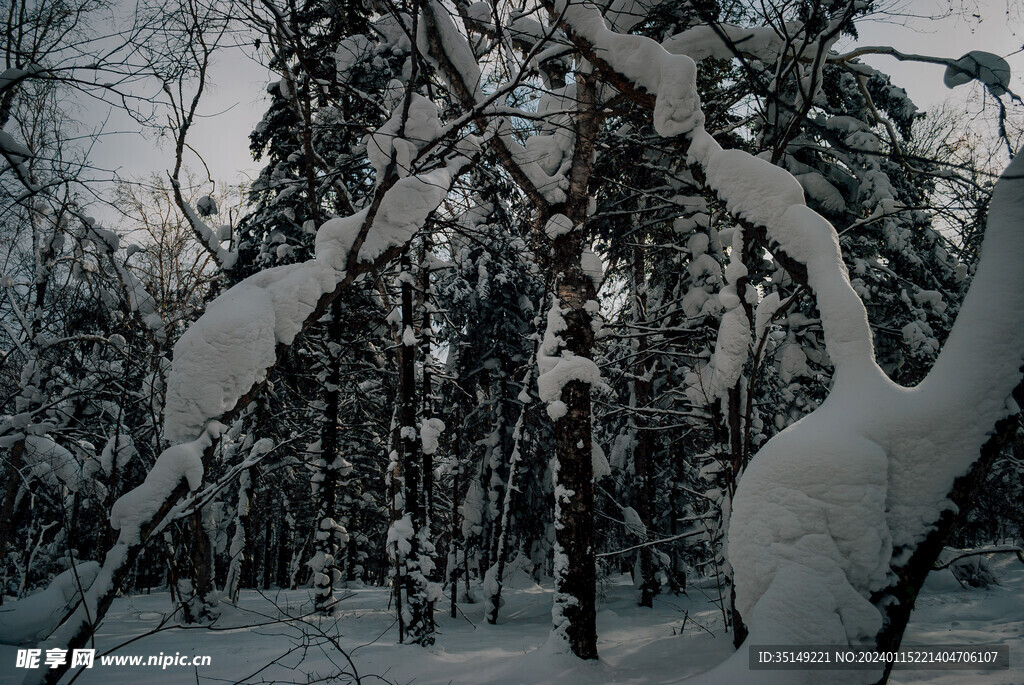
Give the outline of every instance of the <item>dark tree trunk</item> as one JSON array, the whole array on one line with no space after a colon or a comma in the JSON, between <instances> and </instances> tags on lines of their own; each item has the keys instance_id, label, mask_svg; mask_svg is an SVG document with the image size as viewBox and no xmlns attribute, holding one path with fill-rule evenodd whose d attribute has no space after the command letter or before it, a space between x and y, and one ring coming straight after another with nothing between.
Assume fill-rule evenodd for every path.
<instances>
[{"instance_id":1,"label":"dark tree trunk","mask_svg":"<svg viewBox=\"0 0 1024 685\"><path fill-rule=\"evenodd\" d=\"M634 356L633 399L637 410L631 418L637 430L633 453L633 461L636 483L634 503L637 514L648 532L653 527L653 456L650 434L647 430L644 410L650 403L651 395L650 366L647 359L648 343L646 336L638 336ZM654 550L650 547L641 547L638 552L641 579L639 605L645 607L653 607L653 597L661 590L655 575ZM646 272L643 248L637 245L633 250L633 272L632 279L634 322L639 323L646 316L647 300L643 287L646 282Z\"/></svg>"},{"instance_id":2,"label":"dark tree trunk","mask_svg":"<svg viewBox=\"0 0 1024 685\"><path fill-rule=\"evenodd\" d=\"M274 567L274 537L275 531L273 523L273 517L268 516L266 520L265 529L263 555L262 584L263 590L269 590L272 584ZM270 504L270 497L268 493L267 498L267 503Z\"/></svg>"},{"instance_id":3,"label":"dark tree trunk","mask_svg":"<svg viewBox=\"0 0 1024 685\"><path fill-rule=\"evenodd\" d=\"M405 591L406 613L408 617L407 636L413 643L428 646L434 643L433 607L427 596L427 574L429 570L423 563L425 558L419 534L425 521L425 509L423 493L423 457L416 429L417 407L415 372L416 343L408 336L414 325L413 286L406 277L402 282L401 293L402 321L403 326L402 339L399 349L399 413L398 417L400 456L404 479L404 518L408 518L410 534L407 540L410 549L405 556ZM402 272L408 275L411 271L411 261L406 251L401 260Z\"/></svg>"},{"instance_id":4,"label":"dark tree trunk","mask_svg":"<svg viewBox=\"0 0 1024 685\"><path fill-rule=\"evenodd\" d=\"M337 560L339 553L339 542L334 520L337 510L339 479L346 464L340 453L339 419L341 402L341 350L335 347L341 338L343 331L341 297L331 304L331 320L327 327L327 352L329 356L326 382L325 407L321 429L321 450L318 465L320 479L317 489L317 529L314 536L315 563L312 567L315 592L315 609L321 613L329 611L334 602L333 586L338 575Z\"/></svg>"},{"instance_id":5,"label":"dark tree trunk","mask_svg":"<svg viewBox=\"0 0 1024 685\"><path fill-rule=\"evenodd\" d=\"M433 359L431 347L433 338L431 310L431 284L429 263L432 242L429 230L424 234L419 257L420 280L419 289L419 308L422 313L419 344L422 363L421 421L428 421L434 417L434 406L432 364ZM419 528L417 532L420 539L420 553L422 561L430 568L424 574L424 583L434 584L440 581L436 565L432 531L434 474L434 452L424 448L422 442L417 442L422 458L421 483L421 496L419 504ZM427 600L424 605L424 625L429 627L430 636L428 644L433 644L434 602Z\"/></svg>"},{"instance_id":6,"label":"dark tree trunk","mask_svg":"<svg viewBox=\"0 0 1024 685\"><path fill-rule=\"evenodd\" d=\"M490 625L496 624L500 607L504 573L508 551L512 517L513 499L518 489L517 480L520 467L522 443L526 407L522 406L513 433L513 445L508 464L508 480L505 488L498 528L498 538L494 555L495 560L492 567L488 572L489 577L485 583L486 619ZM528 373L522 387L527 387L532 378L532 373Z\"/></svg>"},{"instance_id":7,"label":"dark tree trunk","mask_svg":"<svg viewBox=\"0 0 1024 685\"><path fill-rule=\"evenodd\" d=\"M556 552L564 555L564 567L556 569L556 607L561 602L561 611L565 621L565 633L572 653L583 659L597 659L596 638L596 574L594 548L592 445L590 429L591 389L589 384L573 380L563 388L562 399L569 410L556 424L558 469L556 480Z\"/></svg>"},{"instance_id":8,"label":"dark tree trunk","mask_svg":"<svg viewBox=\"0 0 1024 685\"><path fill-rule=\"evenodd\" d=\"M290 584L289 563L293 550L293 532L289 523L290 502L287 496L282 496L279 512L277 531L277 543L275 553L276 568L275 573L276 584L280 588L288 588Z\"/></svg>"},{"instance_id":9,"label":"dark tree trunk","mask_svg":"<svg viewBox=\"0 0 1024 685\"><path fill-rule=\"evenodd\" d=\"M555 631L563 631L573 655L585 659L597 659L595 589L596 581L593 508L594 502L591 385L574 379L562 388L561 399L568 411L555 422L557 466L555 477L556 495L556 554L564 555L561 562L556 562L555 585ZM594 343L593 318L585 305L596 298L596 285L580 264L585 243L589 182L593 161L594 144L599 122L591 73L577 72L576 142L573 156L568 197L563 212L577 228L553 240L552 271L558 275L556 295L567 328L561 335L567 350L580 357L592 359Z\"/></svg>"},{"instance_id":10,"label":"dark tree trunk","mask_svg":"<svg viewBox=\"0 0 1024 685\"><path fill-rule=\"evenodd\" d=\"M453 473L451 507L451 516L449 566L450 618L457 618L457 606L459 567L459 557L461 534L458 502L460 501L460 478L462 470L460 433L462 429L461 412L461 403L457 403L455 408L456 416L455 424L452 428L453 432L452 444L453 452Z\"/></svg>"},{"instance_id":11,"label":"dark tree trunk","mask_svg":"<svg viewBox=\"0 0 1024 685\"><path fill-rule=\"evenodd\" d=\"M187 520L190 578L194 595L191 605L191 613L186 612L186 616L190 618L190 622L201 621L212 617L212 609L211 596L214 589L213 580L213 556L209 538L203 522L203 512L201 509L188 516Z\"/></svg>"}]
</instances>

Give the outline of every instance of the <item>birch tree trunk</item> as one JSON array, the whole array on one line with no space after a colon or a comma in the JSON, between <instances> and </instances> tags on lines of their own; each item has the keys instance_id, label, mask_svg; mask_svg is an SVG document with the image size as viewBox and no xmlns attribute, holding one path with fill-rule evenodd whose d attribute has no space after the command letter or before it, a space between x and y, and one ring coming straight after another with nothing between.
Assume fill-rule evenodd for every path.
<instances>
[{"instance_id":1,"label":"birch tree trunk","mask_svg":"<svg viewBox=\"0 0 1024 685\"><path fill-rule=\"evenodd\" d=\"M564 385L560 395L567 411L555 423L557 465L553 470L555 483L555 605L553 613L556 633L563 633L573 654L584 659L597 659L595 593L596 580L593 513L594 503L591 384L573 379ZM586 233L582 228L587 218L589 179L593 164L594 146L599 120L592 74L581 71L576 74L577 94L576 139L570 174L570 186L564 213L576 228L553 239L552 271L557 275L556 295L567 328L561 333L565 349L579 357L592 360L594 347L593 317L586 304L596 299L596 285L583 269L581 261Z\"/></svg>"}]
</instances>

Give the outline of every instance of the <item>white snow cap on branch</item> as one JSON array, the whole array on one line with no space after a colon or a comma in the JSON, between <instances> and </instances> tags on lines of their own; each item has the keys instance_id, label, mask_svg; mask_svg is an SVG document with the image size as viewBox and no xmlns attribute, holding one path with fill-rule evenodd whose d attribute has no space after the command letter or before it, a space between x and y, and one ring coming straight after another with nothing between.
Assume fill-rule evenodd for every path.
<instances>
[{"instance_id":1,"label":"white snow cap on branch","mask_svg":"<svg viewBox=\"0 0 1024 685\"><path fill-rule=\"evenodd\" d=\"M712 365L712 377L707 391L712 397L725 398L728 392L739 380L748 357L748 352L751 340L751 331L745 311L740 306L736 306L730 309L723 315L719 328Z\"/></svg>"},{"instance_id":2,"label":"white snow cap on branch","mask_svg":"<svg viewBox=\"0 0 1024 685\"><path fill-rule=\"evenodd\" d=\"M593 360L575 355L571 351L562 349L563 340L558 334L567 329L557 296L553 296L553 300L547 315L547 325L543 339L537 353L537 360L539 375L537 380L539 397L544 402L548 403L547 410L550 418L555 422L567 414L567 407L561 399L562 388L571 381L580 381L605 390L611 390L601 377L599 368Z\"/></svg>"},{"instance_id":3,"label":"white snow cap on branch","mask_svg":"<svg viewBox=\"0 0 1024 685\"><path fill-rule=\"evenodd\" d=\"M420 429L420 436L423 453L428 455L435 454L439 445L439 438L446 427L443 421L438 418L425 419L421 424Z\"/></svg>"},{"instance_id":4,"label":"white snow cap on branch","mask_svg":"<svg viewBox=\"0 0 1024 685\"><path fill-rule=\"evenodd\" d=\"M406 177L399 180L386 193L373 219L373 225L359 251L359 259L363 262L373 261L390 247L405 244L422 226L431 212L437 208L446 195L451 184L452 174L446 167L425 173ZM369 210L365 209L350 216L331 219L322 225L316 236L316 260L340 271L347 269L349 254L356 238L369 216Z\"/></svg>"},{"instance_id":5,"label":"white snow cap on branch","mask_svg":"<svg viewBox=\"0 0 1024 685\"><path fill-rule=\"evenodd\" d=\"M421 95L413 93L406 109L404 99L398 102L390 118L367 139L367 155L376 172L378 184L384 180L384 171L394 159L398 176L403 177L410 173L412 162L423 147L441 135L442 129L435 104Z\"/></svg>"},{"instance_id":6,"label":"white snow cap on branch","mask_svg":"<svg viewBox=\"0 0 1024 685\"><path fill-rule=\"evenodd\" d=\"M374 48L373 43L364 35L360 34L343 38L340 42L335 52L335 69L339 81L344 82L349 80L349 72L355 64L372 55Z\"/></svg>"},{"instance_id":7,"label":"white snow cap on branch","mask_svg":"<svg viewBox=\"0 0 1024 685\"><path fill-rule=\"evenodd\" d=\"M669 137L686 133L703 124L704 119L696 86L696 65L689 56L670 54L657 43L646 37L620 34L608 29L600 10L595 4L558 0L554 3L556 13L564 12L565 21L576 34L590 42L597 56L607 62L618 72L643 89L656 96L654 112L654 128L661 136Z\"/></svg>"},{"instance_id":8,"label":"white snow cap on branch","mask_svg":"<svg viewBox=\"0 0 1024 685\"><path fill-rule=\"evenodd\" d=\"M874 354L870 330L863 305L850 284L836 232L828 221L806 206L800 184L788 171L740 150L723 150L711 136L702 130L693 133L689 159L704 168L708 185L718 193L733 214L767 229L769 238L778 244L787 255L807 265L809 281L819 302L828 352L837 367L845 360L874 366Z\"/></svg>"},{"instance_id":9,"label":"white snow cap on branch","mask_svg":"<svg viewBox=\"0 0 1024 685\"><path fill-rule=\"evenodd\" d=\"M216 201L211 196L207 195L201 197L196 204L196 208L200 215L201 216L210 216L216 214L218 211L218 207Z\"/></svg>"},{"instance_id":10,"label":"white snow cap on branch","mask_svg":"<svg viewBox=\"0 0 1024 685\"><path fill-rule=\"evenodd\" d=\"M372 224L359 251L359 261L371 262L390 248L407 243L424 224L431 212L437 209L450 189L454 178L469 164L471 156L480 149L478 138L471 135L464 135L456 145L458 153L448 159L445 166L412 175L412 162L424 147L445 132L437 118L436 105L415 93L410 105L404 138L396 138L401 107L396 108L396 114L372 136L367 149L378 175L377 184L384 183L383 173L394 153L401 177L384 193L372 219ZM315 241L316 260L345 272L354 242L370 216L370 206L352 215L328 220L318 230Z\"/></svg>"},{"instance_id":11,"label":"white snow cap on branch","mask_svg":"<svg viewBox=\"0 0 1024 685\"><path fill-rule=\"evenodd\" d=\"M76 492L82 483L82 474L80 464L72 453L47 436L29 435L25 437L25 450L29 465L27 476L31 478L39 478L45 480L58 487L65 486L69 491Z\"/></svg>"},{"instance_id":12,"label":"white snow cap on branch","mask_svg":"<svg viewBox=\"0 0 1024 685\"><path fill-rule=\"evenodd\" d=\"M466 38L456 27L449 9L439 0L429 0L426 9L436 27L436 37L440 39L441 47L449 61L455 69L464 87L478 99L482 96L481 85L482 78L479 64ZM426 28L422 21L419 25L418 40L423 54L428 54ZM447 80L451 77L441 69L441 76Z\"/></svg>"},{"instance_id":13,"label":"white snow cap on branch","mask_svg":"<svg viewBox=\"0 0 1024 685\"><path fill-rule=\"evenodd\" d=\"M33 645L44 639L49 635L81 597L80 587L87 589L99 573L99 564L93 561L79 564L57 575L44 590L0 607L0 644L11 645Z\"/></svg>"},{"instance_id":14,"label":"white snow cap on branch","mask_svg":"<svg viewBox=\"0 0 1024 685\"><path fill-rule=\"evenodd\" d=\"M766 62L774 62L786 49L793 49L793 39L801 30L800 23L790 22L786 25L786 36L781 35L780 31L771 26L744 27L720 22L714 26L703 24L690 28L663 41L662 46L671 54L686 55L698 62L708 58L725 59L732 59L736 56L732 49L738 50L741 54ZM815 47L812 43L804 49L812 54Z\"/></svg>"},{"instance_id":15,"label":"white snow cap on branch","mask_svg":"<svg viewBox=\"0 0 1024 685\"><path fill-rule=\"evenodd\" d=\"M333 291L344 277L353 243L370 218L368 207L352 215L329 220L322 225L316 235L316 258L306 262L267 269L237 284L213 301L199 320L189 328L175 346L173 367L168 375L165 411L165 437L175 443L195 439L207 421L233 408L243 394L266 378L267 371L276 361L277 346L290 344L323 296ZM359 252L360 261L371 262L389 249L408 242L445 198L454 177L470 162L466 156L454 155L444 167L402 178L384 192ZM479 148L476 139L470 136L459 143L459 150L469 153Z\"/></svg>"},{"instance_id":16,"label":"white snow cap on branch","mask_svg":"<svg viewBox=\"0 0 1024 685\"><path fill-rule=\"evenodd\" d=\"M110 524L113 529L120 531L120 539L130 543L140 542L141 526L151 519L172 490L183 480L187 481L190 490L196 490L201 485L204 473L203 453L227 427L215 421L209 424L197 440L170 447L162 452L150 470L142 484L121 496L111 508Z\"/></svg>"},{"instance_id":17,"label":"white snow cap on branch","mask_svg":"<svg viewBox=\"0 0 1024 685\"><path fill-rule=\"evenodd\" d=\"M333 268L314 260L301 263L277 267L255 274L233 287L211 302L206 311L182 336L175 346L172 367L167 377L167 389L164 413L164 437L172 442L184 442L195 439L208 421L231 409L245 392L266 378L267 370L276 363L277 344L290 344L323 295L334 290L342 275Z\"/></svg>"},{"instance_id":18,"label":"white snow cap on branch","mask_svg":"<svg viewBox=\"0 0 1024 685\"><path fill-rule=\"evenodd\" d=\"M982 51L971 51L946 68L944 75L944 84L951 89L977 79L988 87L993 94L997 96L1006 93L1009 86L1011 71L1007 62L1002 58L994 54Z\"/></svg>"},{"instance_id":19,"label":"white snow cap on branch","mask_svg":"<svg viewBox=\"0 0 1024 685\"><path fill-rule=\"evenodd\" d=\"M237 253L226 249L220 245L221 239L220 231L212 228L201 218L200 214L208 216L217 212L216 202L210 196L203 196L197 204L198 212L186 201L181 202L181 208L185 214L187 220L195 233L200 237L208 251L213 254L220 266L226 270L232 270L237 260ZM178 180L171 179L175 188L179 187Z\"/></svg>"},{"instance_id":20,"label":"white snow cap on branch","mask_svg":"<svg viewBox=\"0 0 1024 685\"><path fill-rule=\"evenodd\" d=\"M545 225L545 233L550 239L554 239L562 235L565 235L573 230L573 224L571 220L563 214L556 213L549 218Z\"/></svg>"},{"instance_id":21,"label":"white snow cap on branch","mask_svg":"<svg viewBox=\"0 0 1024 685\"><path fill-rule=\"evenodd\" d=\"M604 277L604 263L600 256L590 247L585 247L582 252L581 257L581 267L583 271L591 280L594 286L595 290L599 289Z\"/></svg>"}]
</instances>

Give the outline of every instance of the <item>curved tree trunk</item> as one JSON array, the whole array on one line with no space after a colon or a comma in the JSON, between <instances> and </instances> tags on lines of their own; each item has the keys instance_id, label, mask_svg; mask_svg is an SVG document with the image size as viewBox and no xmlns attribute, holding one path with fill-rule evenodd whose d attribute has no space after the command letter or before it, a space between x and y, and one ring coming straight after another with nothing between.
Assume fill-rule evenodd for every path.
<instances>
[{"instance_id":1,"label":"curved tree trunk","mask_svg":"<svg viewBox=\"0 0 1024 685\"><path fill-rule=\"evenodd\" d=\"M1003 450L1019 434L1021 417L1017 414L998 422L992 435L982 448L980 456L967 473L956 480L948 497L956 506L956 511L945 511L924 541L919 544L905 565L893 569L897 577L897 582L871 598L883 613L884 624L875 641L880 652L898 651L922 586L952 535L964 523L993 464ZM1014 390L1014 399L1018 406L1024 406L1024 382ZM888 680L893 666L889 662L879 683L884 685Z\"/></svg>"}]
</instances>

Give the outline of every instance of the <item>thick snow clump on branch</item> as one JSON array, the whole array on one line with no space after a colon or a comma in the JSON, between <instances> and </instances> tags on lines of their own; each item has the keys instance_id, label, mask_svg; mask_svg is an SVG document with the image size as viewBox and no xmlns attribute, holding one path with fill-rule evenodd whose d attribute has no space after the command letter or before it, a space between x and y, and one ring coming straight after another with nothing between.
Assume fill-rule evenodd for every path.
<instances>
[{"instance_id":1,"label":"thick snow clump on branch","mask_svg":"<svg viewBox=\"0 0 1024 685\"><path fill-rule=\"evenodd\" d=\"M704 119L696 86L696 65L689 56L670 54L657 43L645 37L616 33L608 28L600 10L593 5L556 0L555 13L564 13L564 19L574 32L592 45L596 56L602 59L637 86L656 96L654 112L654 127L660 135L667 137L683 134L703 124Z\"/></svg>"},{"instance_id":2,"label":"thick snow clump on branch","mask_svg":"<svg viewBox=\"0 0 1024 685\"><path fill-rule=\"evenodd\" d=\"M366 234L359 251L359 262L372 263L390 248L407 243L444 199L454 178L469 164L469 156L480 148L474 136L465 136L456 146L458 153L446 160L446 165L420 174L406 175L385 191L371 217L371 206L349 216L330 219L317 230L315 260L268 269L242 281L211 302L203 316L189 328L175 346L173 364L168 376L164 418L165 438L174 443L195 440L207 422L231 410L245 393L264 380L276 360L278 346L290 344L326 294L333 292L346 275L351 251L361 231ZM434 104L418 96L411 101L406 133L416 139L396 138L398 127L393 118L381 128L381 134L373 138L381 155L374 161L379 170L388 167L384 157L394 156L407 165L428 142L424 137L442 135Z\"/></svg>"},{"instance_id":3,"label":"thick snow clump on branch","mask_svg":"<svg viewBox=\"0 0 1024 685\"><path fill-rule=\"evenodd\" d=\"M564 340L559 336L567 327L557 296L553 296L553 300L547 314L547 324L543 338L537 353L538 377L537 381L539 398L548 405L547 411L552 421L557 421L566 415L568 409L561 397L564 386L573 381L579 381L604 390L610 390L601 377L600 369L593 360L576 355L570 351L562 348Z\"/></svg>"},{"instance_id":4,"label":"thick snow clump on branch","mask_svg":"<svg viewBox=\"0 0 1024 685\"><path fill-rule=\"evenodd\" d=\"M184 442L195 439L208 421L231 409L245 392L266 378L267 370L276 363L277 344L290 344L323 295L334 290L342 273L314 259L304 263L276 267L256 274L236 285L211 302L203 316L188 329L175 346L173 363L167 379L167 393L164 416L164 435L170 442Z\"/></svg>"},{"instance_id":5,"label":"thick snow clump on branch","mask_svg":"<svg viewBox=\"0 0 1024 685\"><path fill-rule=\"evenodd\" d=\"M0 644L15 645L30 645L46 638L81 597L81 588L88 588L95 578L99 569L99 564L95 562L84 562L55 576L46 589L9 604L0 607Z\"/></svg>"}]
</instances>

